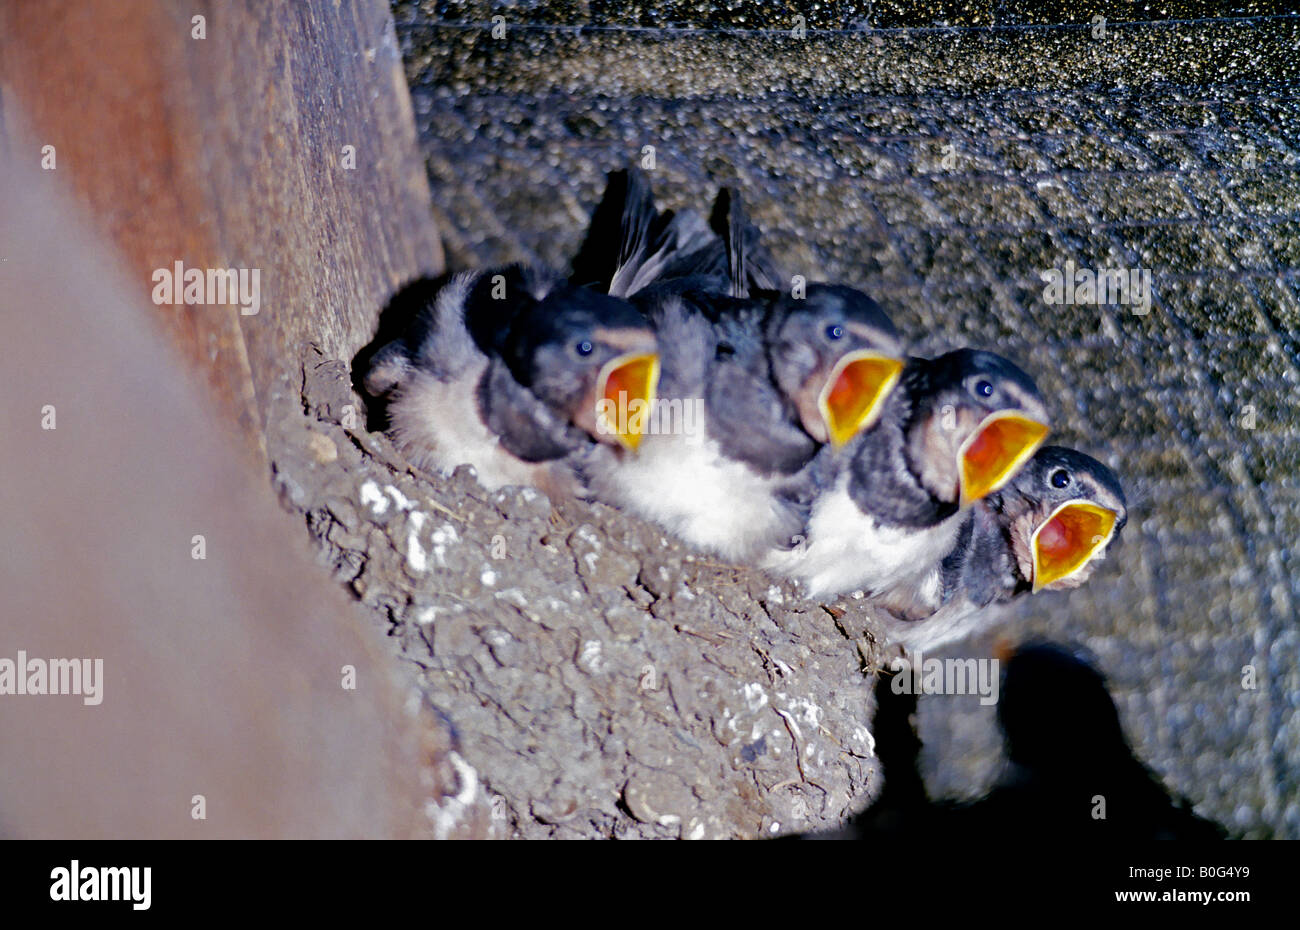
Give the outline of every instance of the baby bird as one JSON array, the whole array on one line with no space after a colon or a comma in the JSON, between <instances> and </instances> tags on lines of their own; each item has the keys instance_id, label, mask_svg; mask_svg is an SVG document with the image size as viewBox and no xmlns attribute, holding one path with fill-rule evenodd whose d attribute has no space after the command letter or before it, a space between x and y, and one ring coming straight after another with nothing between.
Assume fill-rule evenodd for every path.
<instances>
[{"instance_id":1,"label":"baby bird","mask_svg":"<svg viewBox=\"0 0 1300 930\"><path fill-rule=\"evenodd\" d=\"M969 511L952 548L943 559L914 586L885 592L879 601L889 605L896 618L887 626L890 639L914 651L927 651L969 635L989 621L984 608L994 604L1004 604L1026 593L1074 588L1084 583L1127 522L1126 498L1118 478L1109 467L1082 452L1059 446L1041 447L1022 471L1003 489L991 494Z\"/></svg>"},{"instance_id":2,"label":"baby bird","mask_svg":"<svg viewBox=\"0 0 1300 930\"><path fill-rule=\"evenodd\" d=\"M806 526L792 548L772 550L764 557L765 568L801 582L808 594L819 597L861 590L869 596L914 583L951 551L961 527L961 511L1006 483L1035 452L1048 432L1046 409L1034 381L1011 361L990 352L962 348L934 359L912 358L874 426L856 436L840 456L824 448L810 470L811 496Z\"/></svg>"},{"instance_id":3,"label":"baby bird","mask_svg":"<svg viewBox=\"0 0 1300 930\"><path fill-rule=\"evenodd\" d=\"M671 415L649 430L636 458L605 458L591 470L591 484L599 498L652 520L689 543L732 560L746 561L792 537L804 519L797 475L812 461L823 443L842 444L876 418L902 370L901 346L892 323L873 300L849 287L813 284L801 298L758 289L779 279L733 193L720 195L712 236L701 231L696 214L659 214L643 174L616 173L594 219L589 241L607 242L610 235L597 231L597 221L619 217L619 264L613 272L601 272L588 246L575 261L575 275L607 285L639 305L653 325L663 360L658 405Z\"/></svg>"},{"instance_id":4,"label":"baby bird","mask_svg":"<svg viewBox=\"0 0 1300 930\"><path fill-rule=\"evenodd\" d=\"M505 485L533 485L550 493L586 495L571 465L596 445L611 447L611 456L634 452L641 440L639 425L609 417L616 403L653 401L659 366L654 333L640 313L627 302L571 285L550 271L516 265L500 269L456 274L412 324L405 334L376 353L364 382L368 393L387 397L392 437L415 465L448 474L459 464L472 464L481 483L490 490Z\"/></svg>"}]
</instances>

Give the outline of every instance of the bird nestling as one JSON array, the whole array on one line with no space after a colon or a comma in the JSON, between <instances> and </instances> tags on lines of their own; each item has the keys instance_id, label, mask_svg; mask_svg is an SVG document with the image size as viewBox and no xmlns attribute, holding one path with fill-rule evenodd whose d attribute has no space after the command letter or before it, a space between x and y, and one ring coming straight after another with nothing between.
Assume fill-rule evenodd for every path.
<instances>
[{"instance_id":1,"label":"bird nestling","mask_svg":"<svg viewBox=\"0 0 1300 930\"><path fill-rule=\"evenodd\" d=\"M635 418L619 422L605 415L612 404L653 403L659 368L654 332L630 303L568 284L562 277L545 270L516 265L505 268L454 275L402 336L376 353L364 382L371 395L387 397L391 436L415 465L448 474L459 464L473 465L480 483L490 489L505 485L533 485L551 493L582 495L586 493L571 464L598 445L614 456L634 453L641 440L641 422Z\"/></svg>"},{"instance_id":2,"label":"bird nestling","mask_svg":"<svg viewBox=\"0 0 1300 930\"><path fill-rule=\"evenodd\" d=\"M868 595L908 585L934 567L953 546L961 526L961 512L1010 480L1040 445L1048 432L1046 408L1034 381L1011 361L989 352L961 349L933 359L912 358L903 373L901 384L888 398L875 425L857 435L838 456L825 448L810 469L812 488L805 527L793 546L770 551L763 561L768 569L801 582L809 595L822 596L861 591Z\"/></svg>"},{"instance_id":3,"label":"bird nestling","mask_svg":"<svg viewBox=\"0 0 1300 930\"><path fill-rule=\"evenodd\" d=\"M733 560L748 560L787 539L803 525L798 476L827 441L840 446L877 417L902 370L902 347L891 321L870 298L848 287L813 284L802 299L765 289L782 280L733 192L723 191L715 207L711 233L696 213L660 214L641 172L615 172L576 262L574 280L589 280L637 303L654 326L662 356L661 401L702 410L695 436L676 429L647 436L636 458L606 459L590 473L597 496L656 522L693 545ZM621 245L608 247L616 234Z\"/></svg>"},{"instance_id":4,"label":"bird nestling","mask_svg":"<svg viewBox=\"0 0 1300 930\"><path fill-rule=\"evenodd\" d=\"M886 628L890 639L912 650L927 651L967 636L991 621L986 606L1007 603L1024 594L1075 588L1086 581L1127 522L1126 498L1118 478L1109 467L1082 452L1059 446L1043 446L1005 488L991 494L970 510L949 553L921 579L882 593L877 600L895 615Z\"/></svg>"}]
</instances>

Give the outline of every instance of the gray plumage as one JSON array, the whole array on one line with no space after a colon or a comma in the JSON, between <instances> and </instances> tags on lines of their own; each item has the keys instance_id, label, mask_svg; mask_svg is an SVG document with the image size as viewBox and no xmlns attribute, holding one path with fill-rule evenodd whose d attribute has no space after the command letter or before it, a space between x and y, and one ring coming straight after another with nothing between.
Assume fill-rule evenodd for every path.
<instances>
[{"instance_id":1,"label":"gray plumage","mask_svg":"<svg viewBox=\"0 0 1300 930\"><path fill-rule=\"evenodd\" d=\"M894 616L887 629L890 639L914 651L926 651L963 638L997 620L995 608L1031 592L1034 579L1033 535L1062 504L1072 501L1088 502L1115 512L1115 522L1106 546L1112 546L1127 522L1127 504L1122 485L1113 471L1101 462L1079 451L1059 446L1043 446L1007 486L977 503L965 516L953 547L921 582L883 592L877 602L890 608ZM1046 586L1047 590L1069 589L1084 583L1094 571L1100 556L1094 555L1067 576Z\"/></svg>"},{"instance_id":2,"label":"gray plumage","mask_svg":"<svg viewBox=\"0 0 1300 930\"><path fill-rule=\"evenodd\" d=\"M824 448L809 469L815 489L799 544L790 549L769 552L763 562L768 569L801 582L810 594L820 596L862 591L870 596L892 588L916 586L953 546L961 529L959 452L987 415L1000 411L1015 411L1045 424L1047 412L1032 378L1008 360L989 352L963 349L932 359L913 358L875 425L855 438L839 456Z\"/></svg>"},{"instance_id":3,"label":"gray plumage","mask_svg":"<svg viewBox=\"0 0 1300 930\"><path fill-rule=\"evenodd\" d=\"M586 473L597 497L650 519L694 545L732 559L750 560L769 547L787 544L805 520L808 497L801 474L827 438L816 399L821 383L844 351L868 348L898 357L902 350L891 322L873 301L848 287L809 285L806 299L797 300L772 290L784 279L763 247L735 192L723 191L716 202L710 230L695 212L659 213L643 173L614 172L570 278L629 297L653 324L661 350L660 401L694 413L692 434L678 428L646 437L637 456L613 462L602 456Z\"/></svg>"},{"instance_id":4,"label":"gray plumage","mask_svg":"<svg viewBox=\"0 0 1300 930\"><path fill-rule=\"evenodd\" d=\"M387 398L391 435L415 465L447 474L462 463L474 466L480 482L491 489L506 484L535 485L551 493L586 494L573 466L604 438L595 433L595 413L585 411L601 367L624 352L654 352L653 334L637 310L625 302L576 287L549 270L519 265L455 275L401 336L375 354L364 383L370 394Z\"/></svg>"}]
</instances>

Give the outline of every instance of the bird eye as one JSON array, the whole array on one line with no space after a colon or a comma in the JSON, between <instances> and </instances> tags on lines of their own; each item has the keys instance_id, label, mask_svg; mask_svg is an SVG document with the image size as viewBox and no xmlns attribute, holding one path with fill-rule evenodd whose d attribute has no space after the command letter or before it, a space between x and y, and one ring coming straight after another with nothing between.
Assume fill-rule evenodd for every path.
<instances>
[{"instance_id":1,"label":"bird eye","mask_svg":"<svg viewBox=\"0 0 1300 930\"><path fill-rule=\"evenodd\" d=\"M1071 478L1069 474L1065 469L1061 468L1051 473L1049 480L1053 487L1060 489L1070 486Z\"/></svg>"},{"instance_id":2,"label":"bird eye","mask_svg":"<svg viewBox=\"0 0 1300 930\"><path fill-rule=\"evenodd\" d=\"M833 340L840 340L844 335L844 330L843 326L836 324L832 324L827 327L825 332L828 339Z\"/></svg>"},{"instance_id":3,"label":"bird eye","mask_svg":"<svg viewBox=\"0 0 1300 930\"><path fill-rule=\"evenodd\" d=\"M994 388L991 382L986 379L982 379L975 383L974 387L976 394L982 397L991 397L994 392Z\"/></svg>"},{"instance_id":4,"label":"bird eye","mask_svg":"<svg viewBox=\"0 0 1300 930\"><path fill-rule=\"evenodd\" d=\"M590 356L594 350L593 344L588 340L582 340L576 344L575 349L580 356Z\"/></svg>"}]
</instances>

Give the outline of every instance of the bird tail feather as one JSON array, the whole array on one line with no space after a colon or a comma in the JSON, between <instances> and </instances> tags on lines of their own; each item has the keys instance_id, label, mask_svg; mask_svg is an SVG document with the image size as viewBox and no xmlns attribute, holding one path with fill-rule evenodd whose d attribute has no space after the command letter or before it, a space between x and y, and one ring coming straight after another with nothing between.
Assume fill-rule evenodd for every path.
<instances>
[{"instance_id":1,"label":"bird tail feather","mask_svg":"<svg viewBox=\"0 0 1300 930\"><path fill-rule=\"evenodd\" d=\"M712 228L725 246L727 274L730 280L730 292L732 297L742 298L749 297L752 291L765 290L770 291L781 290L784 280L771 255L761 242L761 233L749 219L738 191L730 187L723 187L715 201L711 222Z\"/></svg>"},{"instance_id":2,"label":"bird tail feather","mask_svg":"<svg viewBox=\"0 0 1300 930\"><path fill-rule=\"evenodd\" d=\"M593 215L587 236L573 263L572 281L577 284L595 286L615 297L630 297L653 282L721 269L724 258L721 245L701 215L692 210L660 212L656 207L648 180L641 170L634 168L611 172L605 192Z\"/></svg>"}]
</instances>

